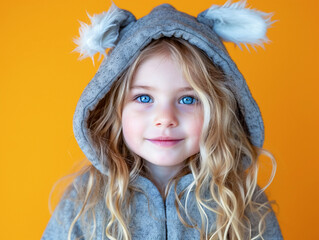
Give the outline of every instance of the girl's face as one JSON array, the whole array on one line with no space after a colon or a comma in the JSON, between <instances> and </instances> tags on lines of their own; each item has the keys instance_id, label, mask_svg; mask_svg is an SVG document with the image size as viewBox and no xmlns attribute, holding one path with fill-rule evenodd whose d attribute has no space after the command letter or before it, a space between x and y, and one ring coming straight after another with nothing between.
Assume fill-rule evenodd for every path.
<instances>
[{"instance_id":1,"label":"girl's face","mask_svg":"<svg viewBox=\"0 0 319 240\"><path fill-rule=\"evenodd\" d=\"M199 152L199 142L203 121L203 111L201 106L197 99L195 92L184 78L178 64L173 61L168 55L161 54L150 57L140 64L132 80L131 87L125 99L124 107L122 113L122 125L124 138L127 146L135 153L150 163L159 166L167 166L171 167L181 165L184 160L193 155Z\"/></svg>"}]
</instances>

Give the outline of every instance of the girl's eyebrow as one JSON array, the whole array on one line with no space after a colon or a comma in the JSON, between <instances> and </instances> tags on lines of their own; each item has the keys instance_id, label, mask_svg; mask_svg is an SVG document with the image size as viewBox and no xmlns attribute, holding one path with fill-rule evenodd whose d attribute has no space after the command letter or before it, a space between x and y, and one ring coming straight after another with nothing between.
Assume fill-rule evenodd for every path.
<instances>
[{"instance_id":1,"label":"girl's eyebrow","mask_svg":"<svg viewBox=\"0 0 319 240\"><path fill-rule=\"evenodd\" d=\"M134 86L133 86L129 89L137 89L139 88L149 90L154 90L156 89L150 86L136 85ZM182 87L184 88L179 88L178 91L193 91L194 89L190 87Z\"/></svg>"}]
</instances>

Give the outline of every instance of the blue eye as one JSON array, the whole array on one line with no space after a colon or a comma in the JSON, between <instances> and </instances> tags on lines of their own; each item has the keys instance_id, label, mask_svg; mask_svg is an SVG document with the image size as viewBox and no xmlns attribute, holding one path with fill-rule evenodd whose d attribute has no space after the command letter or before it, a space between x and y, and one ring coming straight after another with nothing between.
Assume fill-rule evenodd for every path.
<instances>
[{"instance_id":1,"label":"blue eye","mask_svg":"<svg viewBox=\"0 0 319 240\"><path fill-rule=\"evenodd\" d=\"M194 97L188 96L186 96L184 97L180 100L181 105L182 104L192 104L196 102L197 101Z\"/></svg>"},{"instance_id":2,"label":"blue eye","mask_svg":"<svg viewBox=\"0 0 319 240\"><path fill-rule=\"evenodd\" d=\"M144 103L148 103L152 100L151 99L148 95L141 95L139 96L135 99L139 101L138 102Z\"/></svg>"},{"instance_id":3,"label":"blue eye","mask_svg":"<svg viewBox=\"0 0 319 240\"><path fill-rule=\"evenodd\" d=\"M198 101L195 97L189 96L185 96L184 98L183 96L179 102L180 104L184 104L189 105L196 103ZM135 96L135 100L141 103L149 103L153 102L150 96L146 95L140 95L136 97Z\"/></svg>"}]
</instances>

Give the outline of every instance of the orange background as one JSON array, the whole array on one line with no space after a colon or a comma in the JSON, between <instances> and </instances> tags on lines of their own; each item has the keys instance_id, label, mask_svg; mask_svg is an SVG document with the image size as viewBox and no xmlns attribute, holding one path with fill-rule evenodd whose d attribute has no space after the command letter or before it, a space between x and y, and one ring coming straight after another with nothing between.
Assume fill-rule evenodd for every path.
<instances>
[{"instance_id":1,"label":"orange background","mask_svg":"<svg viewBox=\"0 0 319 240\"><path fill-rule=\"evenodd\" d=\"M1 191L0 212L1 239L40 239L50 217L48 202L50 190L58 179L70 172L73 165L84 157L75 140L72 129L72 119L76 104L83 90L94 75L99 64L93 67L91 59L77 60L79 53L70 53L76 46L71 40L78 35L79 21L89 22L86 11L91 14L106 11L111 3L105 0L76 1L64 0L47 1L43 0L3 1L1 8L1 41L0 102L1 116L0 120L1 132L0 157L1 161L0 176ZM309 0L303 4L296 0L249 0L247 5L265 12L275 12L273 19L279 20L268 31L267 36L272 42L265 45L265 50L257 46L257 52L250 48L251 52L240 50L227 42L226 47L246 79L255 99L260 106L265 125L265 142L264 147L274 153L278 166L275 179L267 191L269 199L278 201L277 215L285 239L315 239L317 235L318 196L318 129L319 117L318 99L318 62L318 20L319 0ZM152 8L161 3L168 2L174 5L177 9L195 16L213 4L222 4L226 1L216 0L183 1L171 0L164 1L120 0L113 0L118 7L128 9L138 18L148 13ZM267 170L260 174L264 180L269 172L269 162L265 156L262 160Z\"/></svg>"}]
</instances>

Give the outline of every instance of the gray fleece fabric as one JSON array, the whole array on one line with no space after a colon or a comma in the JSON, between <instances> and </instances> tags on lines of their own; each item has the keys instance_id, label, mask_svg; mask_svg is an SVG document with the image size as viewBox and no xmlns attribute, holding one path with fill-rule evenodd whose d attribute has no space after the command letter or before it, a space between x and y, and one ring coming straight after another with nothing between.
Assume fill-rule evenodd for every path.
<instances>
[{"instance_id":1,"label":"gray fleece fabric","mask_svg":"<svg viewBox=\"0 0 319 240\"><path fill-rule=\"evenodd\" d=\"M134 183L135 186L142 190L145 194L137 192L134 197L132 210L133 210L130 228L133 240L191 240L200 239L199 231L194 228L186 227L182 224L178 217L175 205L174 184L164 203L164 201L155 185L146 178L139 176ZM42 237L42 240L50 240L67 239L69 227L76 214L72 201L68 200L60 203L63 207L61 208L63 215L57 216L57 210L53 214ZM274 212L270 212L266 218L266 230L262 237L267 240L282 240L283 238ZM99 204L100 208L96 209L96 233L93 239L109 239L105 237L105 226L101 225L106 210L103 204ZM196 220L199 228L201 227L200 222L200 215L194 200L194 194L191 190L187 206L190 217ZM184 189L191 184L194 179L191 173L181 178L177 185L177 191L178 195ZM80 238L83 234L80 220L75 224L71 239L88 239L86 238ZM252 237L257 235L257 221L248 211L247 213L253 228L251 233ZM208 226L214 226L216 218L216 214L206 211L208 222ZM257 202L262 203L268 200L264 194L259 197L255 198ZM181 214L188 224L193 225L191 221L187 219L183 210L181 210ZM185 194L181 201L185 207ZM216 207L213 201L209 206ZM148 210L148 203L150 207Z\"/></svg>"},{"instance_id":2,"label":"gray fleece fabric","mask_svg":"<svg viewBox=\"0 0 319 240\"><path fill-rule=\"evenodd\" d=\"M205 52L212 61L223 70L227 77L227 83L229 87L235 94L241 112L248 129L249 138L254 145L262 147L264 139L264 130L263 121L258 106L254 100L243 77L232 60L219 37L213 31L213 21L205 18L206 11L199 14L197 18L178 11L170 5L164 4L155 8L146 16L138 20L129 12L124 10L126 16L122 15L120 20L114 22L119 27L119 36L115 47L110 51L108 56L101 64L97 73L87 86L81 96L77 105L73 120L73 128L76 139L80 147L87 157L100 172L106 173L108 169L99 162L94 149L88 139L88 130L85 125L90 110L94 109L97 104L108 92L114 82L136 58L142 49L154 39L158 39L162 37L169 37L182 38ZM194 228L185 227L179 220L174 202L175 198L173 189L171 190L165 202L154 184L146 178L139 176L133 185L144 191L147 195L137 192L133 200L134 205L130 229L133 240L146 239L162 240L167 239L171 240L184 239L200 239L199 231ZM57 211L55 211L48 224L41 240L58 240L67 239L69 227L77 212L72 201L63 198L59 204L63 213L57 221ZM266 231L262 237L271 240L282 239L281 232L275 215L272 211L266 218ZM102 203L96 208L96 233L93 239L107 239L105 235L105 227L102 223L107 211ZM192 191L189 196L188 207L190 216L200 225L200 216L194 201L194 195ZM181 178L177 186L177 193L191 184L193 180L193 176L189 174ZM83 227L79 221L75 224L71 239L79 239L82 235ZM207 210L208 226L215 226L216 215ZM252 237L256 234L257 222L250 213L246 213L253 226ZM264 202L268 199L263 194L257 201ZM188 223L192 225L189 219L185 218ZM75 191L71 192L76 199ZM184 205L184 197L181 201ZM149 200L149 210L147 197ZM210 203L213 208L214 203ZM182 211L182 216L186 216Z\"/></svg>"}]
</instances>

